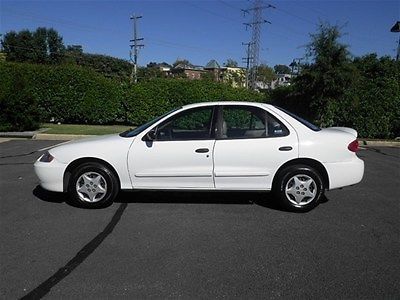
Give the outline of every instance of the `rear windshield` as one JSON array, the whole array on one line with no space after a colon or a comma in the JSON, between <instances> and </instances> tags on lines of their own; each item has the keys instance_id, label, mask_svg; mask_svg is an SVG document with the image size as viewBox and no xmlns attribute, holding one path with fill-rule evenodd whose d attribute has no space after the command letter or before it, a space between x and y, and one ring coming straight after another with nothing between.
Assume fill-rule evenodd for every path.
<instances>
[{"instance_id":1,"label":"rear windshield","mask_svg":"<svg viewBox=\"0 0 400 300\"><path fill-rule=\"evenodd\" d=\"M314 131L320 131L321 129L321 128L314 124L304 119L289 111L280 107L276 106L275 107L284 112L298 121L310 129Z\"/></svg>"}]
</instances>

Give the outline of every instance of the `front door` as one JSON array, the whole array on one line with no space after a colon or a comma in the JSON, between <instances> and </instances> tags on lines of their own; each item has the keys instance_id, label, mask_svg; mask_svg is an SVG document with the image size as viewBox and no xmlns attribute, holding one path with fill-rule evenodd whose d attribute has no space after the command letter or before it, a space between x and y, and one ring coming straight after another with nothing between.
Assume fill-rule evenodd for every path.
<instances>
[{"instance_id":1,"label":"front door","mask_svg":"<svg viewBox=\"0 0 400 300\"><path fill-rule=\"evenodd\" d=\"M145 141L141 138L136 138L132 145L128 155L128 164L132 182L134 188L163 189L179 189L183 188L192 189L214 189L213 172L213 158L215 139L213 126L214 106L203 107L190 109L180 112L158 125L155 129L155 134L156 138L152 141Z\"/></svg>"}]
</instances>

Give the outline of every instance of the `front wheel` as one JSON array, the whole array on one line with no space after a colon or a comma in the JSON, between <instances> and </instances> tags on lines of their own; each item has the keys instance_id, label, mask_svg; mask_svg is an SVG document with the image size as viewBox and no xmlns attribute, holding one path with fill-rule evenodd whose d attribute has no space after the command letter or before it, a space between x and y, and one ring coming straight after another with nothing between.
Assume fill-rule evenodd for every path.
<instances>
[{"instance_id":1,"label":"front wheel","mask_svg":"<svg viewBox=\"0 0 400 300\"><path fill-rule=\"evenodd\" d=\"M277 183L275 187L275 192L280 200L281 204L287 209L298 212L305 212L310 210L317 206L324 192L323 182L318 172L314 169L308 166L302 165L294 165L286 168L279 173Z\"/></svg>"},{"instance_id":2,"label":"front wheel","mask_svg":"<svg viewBox=\"0 0 400 300\"><path fill-rule=\"evenodd\" d=\"M103 165L95 162L88 163L84 163L76 168L71 177L68 188L68 192L72 203L80 207L93 208L104 207L110 205L118 194L119 190L118 180L116 178L113 172Z\"/></svg>"}]
</instances>

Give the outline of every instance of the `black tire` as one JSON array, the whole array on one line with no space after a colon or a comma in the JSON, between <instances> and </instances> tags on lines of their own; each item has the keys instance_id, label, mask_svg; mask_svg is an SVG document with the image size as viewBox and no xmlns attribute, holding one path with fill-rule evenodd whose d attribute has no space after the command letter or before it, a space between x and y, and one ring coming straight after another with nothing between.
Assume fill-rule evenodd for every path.
<instances>
[{"instance_id":1,"label":"black tire","mask_svg":"<svg viewBox=\"0 0 400 300\"><path fill-rule=\"evenodd\" d=\"M274 188L274 192L283 207L288 210L296 212L307 212L313 209L319 204L320 200L324 193L324 188L323 181L320 174L316 170L309 166L305 165L293 165L284 169L279 172ZM301 185L295 183L306 183ZM315 196L309 195L307 194L315 194ZM300 178L300 181L295 180Z\"/></svg>"},{"instance_id":2,"label":"black tire","mask_svg":"<svg viewBox=\"0 0 400 300\"><path fill-rule=\"evenodd\" d=\"M71 204L81 207L88 208L96 208L105 207L111 205L119 192L119 182L115 174L109 168L98 162L88 162L80 165L72 172L68 187L68 192ZM96 183L85 182L83 176L84 174L89 175L84 178L90 177L93 180L99 179L99 187L103 188L102 192L97 190L97 189ZM96 190L91 190L94 192L90 192L90 188L85 188L84 186L90 186L85 183L90 183ZM78 185L85 185L81 187L86 190L79 192L77 189Z\"/></svg>"}]
</instances>

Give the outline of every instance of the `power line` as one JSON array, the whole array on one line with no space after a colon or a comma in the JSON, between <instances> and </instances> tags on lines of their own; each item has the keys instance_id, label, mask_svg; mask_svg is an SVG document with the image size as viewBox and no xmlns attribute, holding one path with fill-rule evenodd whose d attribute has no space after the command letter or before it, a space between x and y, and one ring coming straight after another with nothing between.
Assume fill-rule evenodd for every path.
<instances>
[{"instance_id":1,"label":"power line","mask_svg":"<svg viewBox=\"0 0 400 300\"><path fill-rule=\"evenodd\" d=\"M315 25L316 25L316 23L310 20L305 18L292 13L286 10L281 8L277 8L277 10L282 12L288 15L296 18L310 24Z\"/></svg>"},{"instance_id":2,"label":"power line","mask_svg":"<svg viewBox=\"0 0 400 300\"><path fill-rule=\"evenodd\" d=\"M204 11L210 14L226 20L235 24L238 24L236 19L231 18L224 15L223 15L216 13L215 12L210 10L194 4L190 2L183 2L186 3L186 4L196 8Z\"/></svg>"},{"instance_id":3,"label":"power line","mask_svg":"<svg viewBox=\"0 0 400 300\"><path fill-rule=\"evenodd\" d=\"M2 13L8 14L14 16L23 17L52 24L53 23L62 25L83 31L98 32L102 31L119 32L116 30L108 29L104 28L100 28L88 25L86 25L70 21L71 20L59 19L49 18L36 15L31 13L13 11L8 9L2 9Z\"/></svg>"},{"instance_id":4,"label":"power line","mask_svg":"<svg viewBox=\"0 0 400 300\"><path fill-rule=\"evenodd\" d=\"M233 5L232 4L222 0L218 0L218 1L226 6L231 8L235 10L241 10L240 8Z\"/></svg>"},{"instance_id":5,"label":"power line","mask_svg":"<svg viewBox=\"0 0 400 300\"><path fill-rule=\"evenodd\" d=\"M147 40L152 41L162 46L176 48L184 48L197 51L204 52L204 51L218 53L223 54L232 55L236 56L241 54L236 53L223 51L215 49L208 48L190 45L182 43L177 43L158 39L152 38L147 38Z\"/></svg>"}]
</instances>

